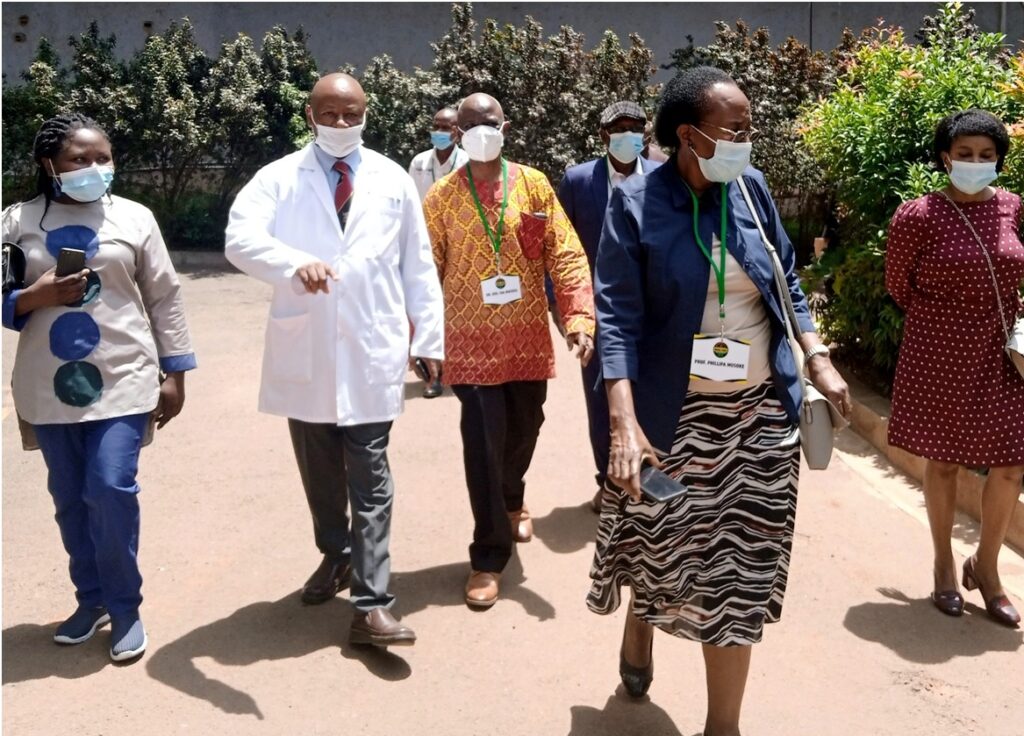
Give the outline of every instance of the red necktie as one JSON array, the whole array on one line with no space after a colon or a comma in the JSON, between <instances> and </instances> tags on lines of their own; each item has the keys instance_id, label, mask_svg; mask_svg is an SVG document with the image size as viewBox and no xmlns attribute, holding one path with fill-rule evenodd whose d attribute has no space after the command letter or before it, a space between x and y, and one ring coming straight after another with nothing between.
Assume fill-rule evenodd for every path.
<instances>
[{"instance_id":1,"label":"red necktie","mask_svg":"<svg viewBox=\"0 0 1024 736\"><path fill-rule=\"evenodd\" d=\"M344 231L353 193L353 187L351 170L348 164L340 160L338 160L333 167L341 175L334 194L334 201L340 225Z\"/></svg>"}]
</instances>

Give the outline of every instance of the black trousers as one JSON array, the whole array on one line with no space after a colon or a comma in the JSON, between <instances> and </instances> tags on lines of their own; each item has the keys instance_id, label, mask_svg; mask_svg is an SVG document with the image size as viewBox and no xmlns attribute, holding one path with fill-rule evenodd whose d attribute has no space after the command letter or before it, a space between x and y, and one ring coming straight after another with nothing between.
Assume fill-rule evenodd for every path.
<instances>
[{"instance_id":1,"label":"black trousers","mask_svg":"<svg viewBox=\"0 0 1024 736\"><path fill-rule=\"evenodd\" d=\"M543 409L547 387L547 381L523 381L488 386L468 385L453 385L453 390L462 406L460 427L463 443L465 473L474 520L473 541L468 550L472 567L476 571L501 572L511 556L513 540L508 512L519 510L523 505L525 485L524 476L529 467L544 418Z\"/></svg>"}]
</instances>

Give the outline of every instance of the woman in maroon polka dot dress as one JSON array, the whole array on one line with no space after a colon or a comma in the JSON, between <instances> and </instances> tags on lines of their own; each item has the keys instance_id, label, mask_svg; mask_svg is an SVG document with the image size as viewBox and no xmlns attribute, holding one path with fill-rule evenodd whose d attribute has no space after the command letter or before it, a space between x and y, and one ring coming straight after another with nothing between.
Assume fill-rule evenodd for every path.
<instances>
[{"instance_id":1,"label":"woman in maroon polka dot dress","mask_svg":"<svg viewBox=\"0 0 1024 736\"><path fill-rule=\"evenodd\" d=\"M957 617L964 612L950 540L954 518L957 474L960 466L985 466L989 470L982 497L982 532L976 553L964 563L962 582L968 591L978 586L990 617L1005 625L1018 626L1021 617L1004 593L996 564L1024 477L1024 379L1004 354L1004 323L1011 327L1022 307L1019 290L1024 278L1024 247L1020 241L1021 198L991 185L1002 165L1011 142L1001 120L979 109L948 115L937 127L934 144L936 160L951 176L948 187L899 206L889 228L886 262L886 286L896 302L907 312L897 367L888 442L927 459L924 492L935 552L933 602L943 612ZM994 269L999 299L985 253Z\"/></svg>"}]
</instances>

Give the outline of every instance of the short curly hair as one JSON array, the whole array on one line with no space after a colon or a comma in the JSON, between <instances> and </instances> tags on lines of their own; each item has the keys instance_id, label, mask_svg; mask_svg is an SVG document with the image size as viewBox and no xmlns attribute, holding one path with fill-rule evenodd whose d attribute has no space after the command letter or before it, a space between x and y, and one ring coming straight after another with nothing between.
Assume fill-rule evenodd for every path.
<instances>
[{"instance_id":1,"label":"short curly hair","mask_svg":"<svg viewBox=\"0 0 1024 736\"><path fill-rule=\"evenodd\" d=\"M679 144L676 131L680 125L699 123L708 106L709 99L708 92L716 84L722 83L735 85L736 83L728 73L715 67L707 66L698 66L681 72L666 84L658 103L654 131L655 137L660 147L665 149L676 150Z\"/></svg>"},{"instance_id":2,"label":"short curly hair","mask_svg":"<svg viewBox=\"0 0 1024 736\"><path fill-rule=\"evenodd\" d=\"M947 170L940 154L950 152L956 138L968 136L984 136L989 138L995 146L998 157L996 168L1001 172L1005 158L1010 146L1010 139L1005 125L995 114L979 109L969 109L950 114L942 119L936 127L933 144L934 162L941 171Z\"/></svg>"}]
</instances>

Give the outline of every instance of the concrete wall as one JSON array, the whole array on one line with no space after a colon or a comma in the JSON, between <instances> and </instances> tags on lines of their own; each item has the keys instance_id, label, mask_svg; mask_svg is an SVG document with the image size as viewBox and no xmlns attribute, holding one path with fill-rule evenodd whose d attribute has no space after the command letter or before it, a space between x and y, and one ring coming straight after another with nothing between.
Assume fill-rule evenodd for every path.
<instances>
[{"instance_id":1,"label":"concrete wall","mask_svg":"<svg viewBox=\"0 0 1024 736\"><path fill-rule=\"evenodd\" d=\"M439 38L450 25L450 3L216 3L40 3L4 2L2 6L2 63L9 82L28 67L41 36L50 39L67 59L67 37L82 32L93 18L99 21L102 34L116 33L120 53L129 57L145 43L148 22L154 32L162 32L170 22L187 15L196 27L198 41L211 56L216 54L221 43L241 32L258 39L268 28L280 23L291 31L301 24L310 34L310 47L322 70L330 70L348 62L361 67L373 56L388 52L401 70L433 63L429 43ZM692 35L698 45L708 43L714 35L713 21L744 19L753 26L766 25L777 43L792 35L818 49L831 49L845 26L858 31L884 17L887 22L903 25L912 35L922 16L934 12L936 3L780 3L776 2L694 3L476 3L473 12L478 21L491 17L502 23L520 24L526 14L534 16L550 34L566 23L585 35L588 44L595 44L606 28L623 38L636 31L654 51L657 64L667 63L673 50L686 44L686 35ZM1001 22L1011 44L1024 37L1024 2L975 3L978 24L987 30L999 30ZM657 80L668 79L668 72L660 71Z\"/></svg>"}]
</instances>

